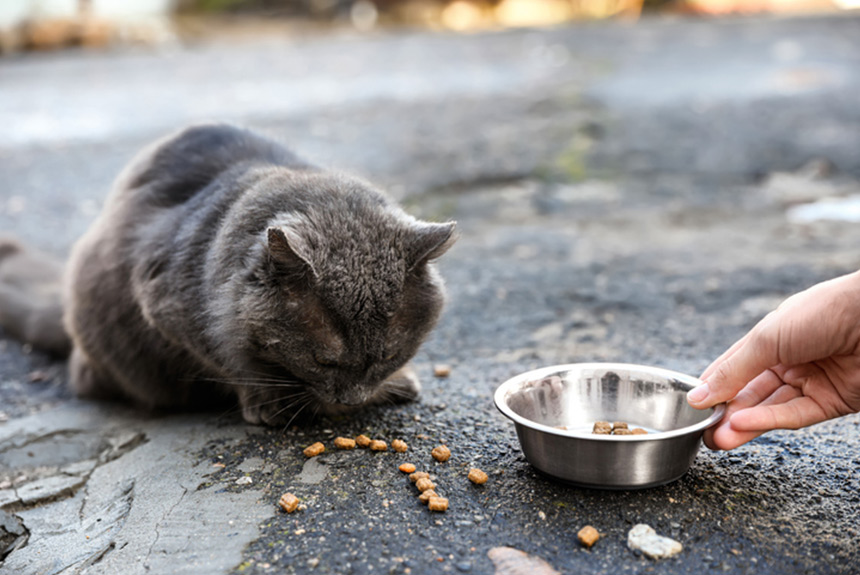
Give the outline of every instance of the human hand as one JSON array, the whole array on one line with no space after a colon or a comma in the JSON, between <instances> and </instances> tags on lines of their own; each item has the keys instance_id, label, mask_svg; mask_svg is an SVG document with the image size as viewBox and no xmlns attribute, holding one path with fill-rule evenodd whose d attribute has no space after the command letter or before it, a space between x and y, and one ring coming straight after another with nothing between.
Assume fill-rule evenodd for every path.
<instances>
[{"instance_id":1,"label":"human hand","mask_svg":"<svg viewBox=\"0 0 860 575\"><path fill-rule=\"evenodd\" d=\"M687 399L694 408L703 409L724 402L729 402L723 420L705 432L704 441L712 449L733 449L772 429L796 429L848 414L860 411L860 271L818 284L787 299L709 366L700 377L706 383L690 391Z\"/></svg>"}]
</instances>

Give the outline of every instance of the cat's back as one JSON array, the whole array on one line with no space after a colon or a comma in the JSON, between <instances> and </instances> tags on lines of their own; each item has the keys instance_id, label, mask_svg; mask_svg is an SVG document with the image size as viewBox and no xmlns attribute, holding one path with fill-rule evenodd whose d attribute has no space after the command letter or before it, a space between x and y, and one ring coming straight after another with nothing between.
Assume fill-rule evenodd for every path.
<instances>
[{"instance_id":1,"label":"cat's back","mask_svg":"<svg viewBox=\"0 0 860 575\"><path fill-rule=\"evenodd\" d=\"M145 191L147 201L163 208L187 202L229 171L235 173L254 166L280 166L295 169L314 169L311 165L298 158L295 154L276 142L247 130L227 124L204 124L186 128L175 134L156 142L139 154L119 180L116 191L120 195L141 190Z\"/></svg>"}]
</instances>

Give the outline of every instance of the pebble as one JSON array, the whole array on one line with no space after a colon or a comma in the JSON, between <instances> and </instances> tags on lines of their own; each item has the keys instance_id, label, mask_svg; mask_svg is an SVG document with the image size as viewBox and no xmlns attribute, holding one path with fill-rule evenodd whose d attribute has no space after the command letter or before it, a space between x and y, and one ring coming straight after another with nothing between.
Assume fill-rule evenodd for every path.
<instances>
[{"instance_id":1,"label":"pebble","mask_svg":"<svg viewBox=\"0 0 860 575\"><path fill-rule=\"evenodd\" d=\"M237 479L236 482L237 485L248 485L252 483L253 479L249 476L244 476Z\"/></svg>"},{"instance_id":2,"label":"pebble","mask_svg":"<svg viewBox=\"0 0 860 575\"><path fill-rule=\"evenodd\" d=\"M647 556L653 559L657 559L670 557L679 553L684 549L681 543L670 538L658 535L654 529L646 524L637 524L630 531L628 535L628 547L632 550L640 550Z\"/></svg>"}]
</instances>

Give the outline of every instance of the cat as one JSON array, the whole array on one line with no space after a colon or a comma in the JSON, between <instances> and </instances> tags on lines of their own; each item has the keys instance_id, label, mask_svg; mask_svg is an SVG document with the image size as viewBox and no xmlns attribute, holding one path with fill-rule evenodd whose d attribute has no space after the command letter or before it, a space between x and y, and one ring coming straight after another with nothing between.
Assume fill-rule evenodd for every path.
<instances>
[{"instance_id":1,"label":"cat","mask_svg":"<svg viewBox=\"0 0 860 575\"><path fill-rule=\"evenodd\" d=\"M144 149L118 177L100 215L73 247L63 272L61 302L55 298L27 304L27 293L6 270L46 258L10 241L0 243L0 324L9 333L41 347L70 354L68 379L79 396L124 397L152 409L201 408L236 399L246 422L283 426L303 412L331 414L373 403L413 400L421 388L409 362L437 321L445 300L444 284L433 263L456 241L456 223L428 223L411 217L379 190L356 177L320 170L273 141L244 129L220 123L189 127ZM49 287L51 272L36 278Z\"/></svg>"}]
</instances>

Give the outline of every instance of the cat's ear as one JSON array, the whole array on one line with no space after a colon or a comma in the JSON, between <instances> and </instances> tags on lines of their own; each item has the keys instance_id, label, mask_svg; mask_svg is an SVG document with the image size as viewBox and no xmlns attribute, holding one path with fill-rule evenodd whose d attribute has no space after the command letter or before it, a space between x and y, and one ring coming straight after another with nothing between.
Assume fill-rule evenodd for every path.
<instances>
[{"instance_id":1,"label":"cat's ear","mask_svg":"<svg viewBox=\"0 0 860 575\"><path fill-rule=\"evenodd\" d=\"M308 247L305 241L297 234L291 230L278 227L268 227L267 232L268 255L280 267L295 275L310 275L315 277L316 273L308 253Z\"/></svg>"},{"instance_id":2,"label":"cat's ear","mask_svg":"<svg viewBox=\"0 0 860 575\"><path fill-rule=\"evenodd\" d=\"M457 238L455 222L441 223L433 223L421 222L415 229L415 234L410 251L410 270L441 256L453 245Z\"/></svg>"}]
</instances>

